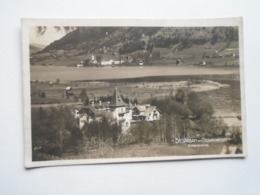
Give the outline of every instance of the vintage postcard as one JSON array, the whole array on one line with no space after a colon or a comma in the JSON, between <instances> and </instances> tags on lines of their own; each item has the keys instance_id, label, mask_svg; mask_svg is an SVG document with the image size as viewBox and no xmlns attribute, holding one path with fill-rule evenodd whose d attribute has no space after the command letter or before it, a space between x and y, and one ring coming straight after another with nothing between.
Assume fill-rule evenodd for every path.
<instances>
[{"instance_id":1,"label":"vintage postcard","mask_svg":"<svg viewBox=\"0 0 260 195\"><path fill-rule=\"evenodd\" d=\"M188 159L246 157L246 147L246 139L243 58L243 39L242 18L226 18L224 19L168 20L62 19L22 19L23 73L25 150L25 164L26 168L59 165L153 161L158 161Z\"/></svg>"}]
</instances>

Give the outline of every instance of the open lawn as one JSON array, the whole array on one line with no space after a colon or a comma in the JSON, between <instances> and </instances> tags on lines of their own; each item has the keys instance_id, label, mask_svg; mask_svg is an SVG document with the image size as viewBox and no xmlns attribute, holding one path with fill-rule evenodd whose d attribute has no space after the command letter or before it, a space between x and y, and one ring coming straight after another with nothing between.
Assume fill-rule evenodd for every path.
<instances>
[{"instance_id":1,"label":"open lawn","mask_svg":"<svg viewBox=\"0 0 260 195\"><path fill-rule=\"evenodd\" d=\"M127 79L100 81L88 81L56 83L50 86L48 82L31 82L32 106L38 106L48 107L48 104L52 102L57 104L58 103L62 105L71 105L81 103L80 98L81 89L85 89L90 101L103 96L113 95L113 92L116 86L123 96L127 97L131 100L137 99L139 104L146 103L150 103L146 101L151 98L162 98L174 94L178 88L187 88L187 81L189 80L193 82L189 87L189 89L198 92L202 98L209 98L214 108L217 115L224 115L231 114L239 115L240 111L240 104L241 100L240 95L240 86L238 81L239 75L196 75L190 76L185 76L155 77ZM67 98L65 90L67 86L72 86L73 96ZM36 97L39 91L44 92L47 96L44 98Z\"/></svg>"},{"instance_id":2,"label":"open lawn","mask_svg":"<svg viewBox=\"0 0 260 195\"><path fill-rule=\"evenodd\" d=\"M121 91L122 95L126 96L132 100L136 99L140 102L152 98L160 98L171 95L169 93L175 93L179 89L188 87L188 82L184 77L183 80L175 81L151 81L138 81L134 79L130 82L120 80L117 82L110 81L94 82L78 82L56 83L50 86L48 82L38 83L40 82L32 82L31 85L32 94L37 95L38 91L46 93L46 98L32 97L32 104L47 103L66 103L79 102L80 93L82 89L85 89L90 100L92 100L95 98L103 96L112 95L115 87L116 87ZM206 80L193 80L195 81L189 84L189 90L199 92L213 90L225 87L230 87L226 84L222 84L218 82L214 82ZM65 93L65 89L67 86L71 86L73 90L73 96L68 98Z\"/></svg>"}]
</instances>

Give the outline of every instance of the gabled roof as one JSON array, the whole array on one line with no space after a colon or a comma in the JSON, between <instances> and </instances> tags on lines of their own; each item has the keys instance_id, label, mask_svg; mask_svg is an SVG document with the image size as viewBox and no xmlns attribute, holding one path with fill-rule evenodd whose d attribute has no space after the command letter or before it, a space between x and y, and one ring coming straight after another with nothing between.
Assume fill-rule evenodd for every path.
<instances>
[{"instance_id":1,"label":"gabled roof","mask_svg":"<svg viewBox=\"0 0 260 195\"><path fill-rule=\"evenodd\" d=\"M95 108L91 106L83 106L79 111L80 114L84 114L84 113L93 118L98 117L105 117L110 120L111 119L113 118L113 114L110 112L105 111L107 110L103 110L99 111L95 110Z\"/></svg>"},{"instance_id":2,"label":"gabled roof","mask_svg":"<svg viewBox=\"0 0 260 195\"><path fill-rule=\"evenodd\" d=\"M146 110L142 111L143 112L139 115L142 116L147 116L145 117L149 116L150 113L153 112L154 108L155 109L160 113L162 112L155 106L141 106L142 110L143 108ZM140 106L139 107L140 109Z\"/></svg>"},{"instance_id":3,"label":"gabled roof","mask_svg":"<svg viewBox=\"0 0 260 195\"><path fill-rule=\"evenodd\" d=\"M95 117L100 115L101 114L92 107L88 106L83 106L79 111L80 114L85 114L83 113L87 114L92 117Z\"/></svg>"},{"instance_id":4,"label":"gabled roof","mask_svg":"<svg viewBox=\"0 0 260 195\"><path fill-rule=\"evenodd\" d=\"M146 110L146 106L144 105L138 105L133 108L135 108L139 110L139 112L145 112Z\"/></svg>"},{"instance_id":5,"label":"gabled roof","mask_svg":"<svg viewBox=\"0 0 260 195\"><path fill-rule=\"evenodd\" d=\"M115 88L112 98L110 105L111 106L116 107L125 106L126 104L123 100L119 91L117 88Z\"/></svg>"},{"instance_id":6,"label":"gabled roof","mask_svg":"<svg viewBox=\"0 0 260 195\"><path fill-rule=\"evenodd\" d=\"M142 112L140 115L143 116L147 116L145 117L149 116L150 113L154 111L153 110L157 107L153 106L151 106L147 108L146 109L143 114Z\"/></svg>"}]
</instances>

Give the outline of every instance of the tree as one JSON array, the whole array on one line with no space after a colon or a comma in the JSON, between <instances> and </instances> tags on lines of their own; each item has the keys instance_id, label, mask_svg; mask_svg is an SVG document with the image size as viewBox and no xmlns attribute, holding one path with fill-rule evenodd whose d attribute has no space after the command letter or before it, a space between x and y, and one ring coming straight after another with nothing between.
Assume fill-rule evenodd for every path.
<instances>
[{"instance_id":1,"label":"tree","mask_svg":"<svg viewBox=\"0 0 260 195\"><path fill-rule=\"evenodd\" d=\"M135 99L133 100L133 104L134 104L138 105L138 101L139 100Z\"/></svg>"},{"instance_id":2,"label":"tree","mask_svg":"<svg viewBox=\"0 0 260 195\"><path fill-rule=\"evenodd\" d=\"M141 121L136 127L132 128L131 132L137 143L144 144L149 144L152 140L156 131L155 125L154 127L150 122L146 121Z\"/></svg>"},{"instance_id":3,"label":"tree","mask_svg":"<svg viewBox=\"0 0 260 195\"><path fill-rule=\"evenodd\" d=\"M199 99L196 93L194 92L192 92L188 94L187 99L187 105L188 107L191 111L197 118L201 118L202 116L203 115L212 116L214 112L214 110L211 104L207 100L203 100Z\"/></svg>"},{"instance_id":4,"label":"tree","mask_svg":"<svg viewBox=\"0 0 260 195\"><path fill-rule=\"evenodd\" d=\"M190 115L190 111L186 105L182 103L176 101L172 99L169 99L168 103L166 107L165 112L167 114L175 114L180 116L184 118L186 118Z\"/></svg>"},{"instance_id":5,"label":"tree","mask_svg":"<svg viewBox=\"0 0 260 195\"><path fill-rule=\"evenodd\" d=\"M49 155L60 157L65 152L69 150L71 151L75 151L75 145L78 149L82 146L75 143L79 144L82 137L79 133L79 129L76 126L74 118L70 111L69 107L60 107L58 108L51 108L47 110L40 108L36 113L32 114L32 139L33 159L35 160L39 159L43 160L47 160L51 158ZM74 140L73 145L71 140Z\"/></svg>"},{"instance_id":6,"label":"tree","mask_svg":"<svg viewBox=\"0 0 260 195\"><path fill-rule=\"evenodd\" d=\"M158 49L157 51L153 51L152 55L153 59L160 59L161 55L160 56L160 51Z\"/></svg>"},{"instance_id":7,"label":"tree","mask_svg":"<svg viewBox=\"0 0 260 195\"><path fill-rule=\"evenodd\" d=\"M154 44L151 39L150 37L147 43L147 51L150 53L152 53L154 45Z\"/></svg>"},{"instance_id":8,"label":"tree","mask_svg":"<svg viewBox=\"0 0 260 195\"><path fill-rule=\"evenodd\" d=\"M46 93L45 92L41 92L40 95L41 98L45 98L46 97Z\"/></svg>"},{"instance_id":9,"label":"tree","mask_svg":"<svg viewBox=\"0 0 260 195\"><path fill-rule=\"evenodd\" d=\"M128 104L130 100L129 99L127 96L123 96L121 93L121 97L123 101L124 102Z\"/></svg>"},{"instance_id":10,"label":"tree","mask_svg":"<svg viewBox=\"0 0 260 195\"><path fill-rule=\"evenodd\" d=\"M115 123L111 125L112 135L112 140L115 145L117 142L118 142L120 133L120 129L118 125Z\"/></svg>"},{"instance_id":11,"label":"tree","mask_svg":"<svg viewBox=\"0 0 260 195\"><path fill-rule=\"evenodd\" d=\"M97 55L96 58L97 62L101 62L102 60L102 55Z\"/></svg>"},{"instance_id":12,"label":"tree","mask_svg":"<svg viewBox=\"0 0 260 195\"><path fill-rule=\"evenodd\" d=\"M238 127L233 127L231 131L231 135L230 136L231 140L229 141L232 145L233 144L239 145L242 144L242 139L240 138L242 138L241 134L242 134Z\"/></svg>"},{"instance_id":13,"label":"tree","mask_svg":"<svg viewBox=\"0 0 260 195\"><path fill-rule=\"evenodd\" d=\"M79 96L81 100L84 104L85 105L89 105L89 97L88 97L85 89L82 89L80 95Z\"/></svg>"},{"instance_id":14,"label":"tree","mask_svg":"<svg viewBox=\"0 0 260 195\"><path fill-rule=\"evenodd\" d=\"M84 67L89 65L90 59L86 59L83 63L83 65Z\"/></svg>"},{"instance_id":15,"label":"tree","mask_svg":"<svg viewBox=\"0 0 260 195\"><path fill-rule=\"evenodd\" d=\"M88 96L87 96L84 102L84 105L89 105L89 100Z\"/></svg>"},{"instance_id":16,"label":"tree","mask_svg":"<svg viewBox=\"0 0 260 195\"><path fill-rule=\"evenodd\" d=\"M182 103L186 102L185 101L185 95L186 97L184 90L182 89L178 89L176 94L175 97L176 101Z\"/></svg>"}]
</instances>

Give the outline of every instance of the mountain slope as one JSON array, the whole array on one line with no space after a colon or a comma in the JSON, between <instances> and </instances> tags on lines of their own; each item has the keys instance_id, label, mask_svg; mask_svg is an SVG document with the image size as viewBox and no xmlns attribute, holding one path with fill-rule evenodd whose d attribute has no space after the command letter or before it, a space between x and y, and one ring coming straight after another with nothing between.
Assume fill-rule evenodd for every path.
<instances>
[{"instance_id":1,"label":"mountain slope","mask_svg":"<svg viewBox=\"0 0 260 195\"><path fill-rule=\"evenodd\" d=\"M118 44L121 44L121 51L126 54L128 50L131 52L136 51L142 47L138 47L124 51L123 46L130 45L134 47L134 45L141 44L145 47L147 43L148 39L145 42L144 37L150 37L150 41L155 47L159 47L166 48L172 45L177 44L181 44L185 48L190 46L193 44L204 44L208 42L214 44L218 42L227 41L236 41L238 38L238 32L237 28L233 27L191 27L183 28L169 27L165 28L157 27L79 27L74 31L68 34L59 40L55 41L45 48L43 52L60 49L80 49L85 51L89 50L93 51L100 48L104 47L112 47Z\"/></svg>"},{"instance_id":2,"label":"mountain slope","mask_svg":"<svg viewBox=\"0 0 260 195\"><path fill-rule=\"evenodd\" d=\"M211 52L209 55L213 55L212 52L218 50L222 51L222 50L230 48L230 43L237 43L238 41L238 27L79 27L73 31L56 41L47 46L43 50L33 54L33 58L34 64L60 64L71 65L87 59L91 59L91 54L94 54L95 56L102 55L99 59L114 59L117 54L117 60L123 57L129 57L133 58L135 63L139 60L146 60L149 64L150 62L149 56L155 59L175 60L178 58L184 58L182 52L183 51L191 63L196 57L196 61L206 55L207 51ZM238 43L235 48L237 53L238 47ZM191 53L186 54L186 50ZM199 51L195 50L200 47ZM211 48L210 50L206 48Z\"/></svg>"}]
</instances>

